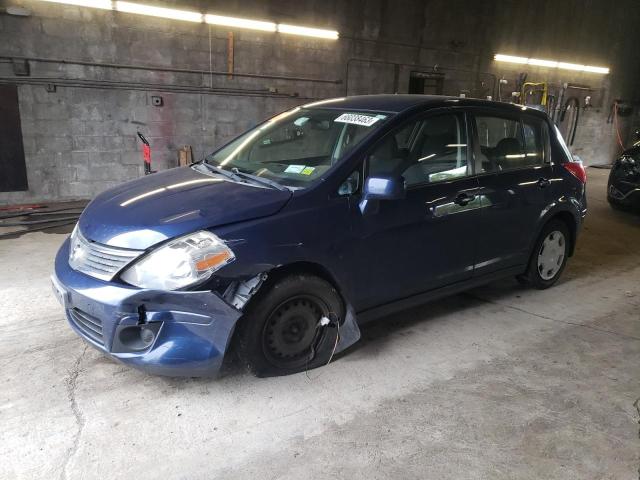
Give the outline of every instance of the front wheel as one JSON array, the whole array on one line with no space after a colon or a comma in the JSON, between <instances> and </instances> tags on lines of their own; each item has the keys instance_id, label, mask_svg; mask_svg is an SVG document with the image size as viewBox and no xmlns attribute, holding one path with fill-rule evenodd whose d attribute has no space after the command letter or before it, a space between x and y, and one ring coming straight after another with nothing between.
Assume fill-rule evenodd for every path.
<instances>
[{"instance_id":1,"label":"front wheel","mask_svg":"<svg viewBox=\"0 0 640 480\"><path fill-rule=\"evenodd\" d=\"M550 287L556 283L565 267L568 255L570 237L568 229L564 222L557 220L552 220L544 227L537 240L525 274L517 278L522 282L539 289L545 289Z\"/></svg>"},{"instance_id":2,"label":"front wheel","mask_svg":"<svg viewBox=\"0 0 640 480\"><path fill-rule=\"evenodd\" d=\"M295 274L279 280L263 292L259 292L254 300L249 305L239 327L239 352L241 359L255 375L260 377L291 374L315 367L326 361L336 343L337 333L336 322L342 322L344 311L342 299L334 287L324 280L314 276L303 274Z\"/></svg>"}]
</instances>

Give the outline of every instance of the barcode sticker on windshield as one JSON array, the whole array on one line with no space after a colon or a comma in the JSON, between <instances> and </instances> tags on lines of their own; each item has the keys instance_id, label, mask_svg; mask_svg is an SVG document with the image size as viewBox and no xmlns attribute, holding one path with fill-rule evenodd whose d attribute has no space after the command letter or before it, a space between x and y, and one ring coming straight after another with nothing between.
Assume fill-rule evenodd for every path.
<instances>
[{"instance_id":1,"label":"barcode sticker on windshield","mask_svg":"<svg viewBox=\"0 0 640 480\"><path fill-rule=\"evenodd\" d=\"M380 119L379 117L352 113L344 113L334 120L335 122L346 123L370 127Z\"/></svg>"}]
</instances>

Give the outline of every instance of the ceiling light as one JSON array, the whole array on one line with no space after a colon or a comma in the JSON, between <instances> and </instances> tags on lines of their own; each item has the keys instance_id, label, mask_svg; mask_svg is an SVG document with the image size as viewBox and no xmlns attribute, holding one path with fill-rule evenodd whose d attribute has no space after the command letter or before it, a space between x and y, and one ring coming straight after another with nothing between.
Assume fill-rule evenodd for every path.
<instances>
[{"instance_id":1,"label":"ceiling light","mask_svg":"<svg viewBox=\"0 0 640 480\"><path fill-rule=\"evenodd\" d=\"M314 28L298 26L283 24L277 24L277 31L281 33L298 35L330 39L338 39L339 33L336 31Z\"/></svg>"},{"instance_id":2,"label":"ceiling light","mask_svg":"<svg viewBox=\"0 0 640 480\"><path fill-rule=\"evenodd\" d=\"M272 22L261 21L239 18L215 15L209 14L205 14L205 22L209 24L239 28L243 28L266 31L272 32L276 32L276 24Z\"/></svg>"},{"instance_id":3,"label":"ceiling light","mask_svg":"<svg viewBox=\"0 0 640 480\"><path fill-rule=\"evenodd\" d=\"M586 72L592 73L605 74L610 73L610 69L606 67L589 66L564 62L559 62L551 60L546 60L531 58L511 56L509 55L497 54L493 56L495 61L520 64L525 64L544 67Z\"/></svg>"},{"instance_id":4,"label":"ceiling light","mask_svg":"<svg viewBox=\"0 0 640 480\"><path fill-rule=\"evenodd\" d=\"M117 11L165 18L201 23L203 19L202 13L180 10L158 7L117 0L115 3L115 8Z\"/></svg>"},{"instance_id":5,"label":"ceiling light","mask_svg":"<svg viewBox=\"0 0 640 480\"><path fill-rule=\"evenodd\" d=\"M111 10L113 5L111 0L41 0L43 1L52 3L56 3L72 5L85 7L96 8Z\"/></svg>"}]
</instances>

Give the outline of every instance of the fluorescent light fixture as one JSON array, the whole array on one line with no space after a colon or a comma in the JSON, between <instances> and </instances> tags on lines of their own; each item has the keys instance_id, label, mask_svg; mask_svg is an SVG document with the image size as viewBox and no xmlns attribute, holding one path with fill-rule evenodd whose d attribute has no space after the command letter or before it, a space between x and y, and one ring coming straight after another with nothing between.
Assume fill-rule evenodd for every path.
<instances>
[{"instance_id":1,"label":"fluorescent light fixture","mask_svg":"<svg viewBox=\"0 0 640 480\"><path fill-rule=\"evenodd\" d=\"M41 0L50 3L55 3L86 7L104 9L110 10L114 7L111 0Z\"/></svg>"},{"instance_id":2,"label":"fluorescent light fixture","mask_svg":"<svg viewBox=\"0 0 640 480\"><path fill-rule=\"evenodd\" d=\"M298 35L330 39L338 39L339 35L337 31L328 30L284 24L277 24L277 31L281 33Z\"/></svg>"},{"instance_id":3,"label":"fluorescent light fixture","mask_svg":"<svg viewBox=\"0 0 640 480\"><path fill-rule=\"evenodd\" d=\"M525 64L527 64L529 59L525 57L519 57L499 54L495 54L494 59L497 61L512 63Z\"/></svg>"},{"instance_id":4,"label":"fluorescent light fixture","mask_svg":"<svg viewBox=\"0 0 640 480\"><path fill-rule=\"evenodd\" d=\"M533 59L533 58L528 60L528 64L530 65L546 67L553 68L557 68L558 66L558 62L554 61L545 60L539 59Z\"/></svg>"},{"instance_id":5,"label":"fluorescent light fixture","mask_svg":"<svg viewBox=\"0 0 640 480\"><path fill-rule=\"evenodd\" d=\"M557 67L562 69L579 71L583 71L585 67L584 65L581 65L563 62L558 62L558 63Z\"/></svg>"},{"instance_id":6,"label":"fluorescent light fixture","mask_svg":"<svg viewBox=\"0 0 640 480\"><path fill-rule=\"evenodd\" d=\"M577 71L602 74L610 74L610 69L606 67L601 67L582 65L556 61L522 57L501 54L497 54L493 56L495 61L519 64L528 64L528 65Z\"/></svg>"},{"instance_id":7,"label":"fluorescent light fixture","mask_svg":"<svg viewBox=\"0 0 640 480\"><path fill-rule=\"evenodd\" d=\"M115 3L115 7L116 11L138 14L158 17L200 23L203 21L203 15L199 12L171 9L140 4L117 0Z\"/></svg>"},{"instance_id":8,"label":"fluorescent light fixture","mask_svg":"<svg viewBox=\"0 0 640 480\"><path fill-rule=\"evenodd\" d=\"M240 28L305 36L328 39L339 39L339 32L331 30L276 23L272 22L217 15L148 5L119 0L40 0L45 2L103 9L170 19L200 23L204 22L208 24L236 28Z\"/></svg>"},{"instance_id":9,"label":"fluorescent light fixture","mask_svg":"<svg viewBox=\"0 0 640 480\"><path fill-rule=\"evenodd\" d=\"M253 20L209 14L206 14L204 18L206 23L216 25L238 28L242 28L272 32L275 32L277 28L275 23L271 22Z\"/></svg>"},{"instance_id":10,"label":"fluorescent light fixture","mask_svg":"<svg viewBox=\"0 0 640 480\"><path fill-rule=\"evenodd\" d=\"M610 69L606 67L586 66L584 66L583 71L587 72L603 74L608 74L610 71Z\"/></svg>"}]
</instances>

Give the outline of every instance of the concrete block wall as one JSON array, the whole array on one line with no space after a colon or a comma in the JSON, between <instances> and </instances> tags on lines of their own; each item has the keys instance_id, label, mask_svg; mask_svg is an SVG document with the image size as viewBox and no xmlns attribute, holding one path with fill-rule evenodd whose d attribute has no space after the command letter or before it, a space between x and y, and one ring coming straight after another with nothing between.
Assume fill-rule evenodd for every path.
<instances>
[{"instance_id":1,"label":"concrete block wall","mask_svg":"<svg viewBox=\"0 0 640 480\"><path fill-rule=\"evenodd\" d=\"M239 30L234 31L234 72L289 76L297 79L256 78L32 61L30 77L16 77L29 182L28 192L0 192L0 204L88 198L118 183L143 175L138 129L152 142L154 170L176 166L180 146L191 145L196 159L271 115L314 99L360 93L407 92L410 71L428 66L447 73L446 94L473 87L479 96L491 91L492 74L514 80L523 69L494 64L492 56L498 52L611 66L612 74L607 78L527 68L529 79L583 83L607 91L600 106L583 114L574 150L590 164L611 160L617 149L613 127L605 121L613 98L634 98L639 72L628 66L637 64L640 53L632 47L638 36L633 20L640 12L640 5L633 0L622 0L614 10L603 0L557 2L545 0L532 4L518 1L478 2L471 0L366 0L233 1L220 4L166 0L166 6L335 29L341 32L341 40L332 41ZM41 58L202 70L226 71L228 29L150 17L26 0L4 0L6 4L20 4L33 12L27 19L0 14L0 56ZM12 66L0 57L0 81L12 82ZM42 78L60 79L53 93L34 80ZM151 104L151 95L161 95L164 105L158 108ZM72 84L68 81L102 82L98 85ZM623 131L628 131L633 119L623 121ZM325 82L305 81L298 77L317 79Z\"/></svg>"}]
</instances>

